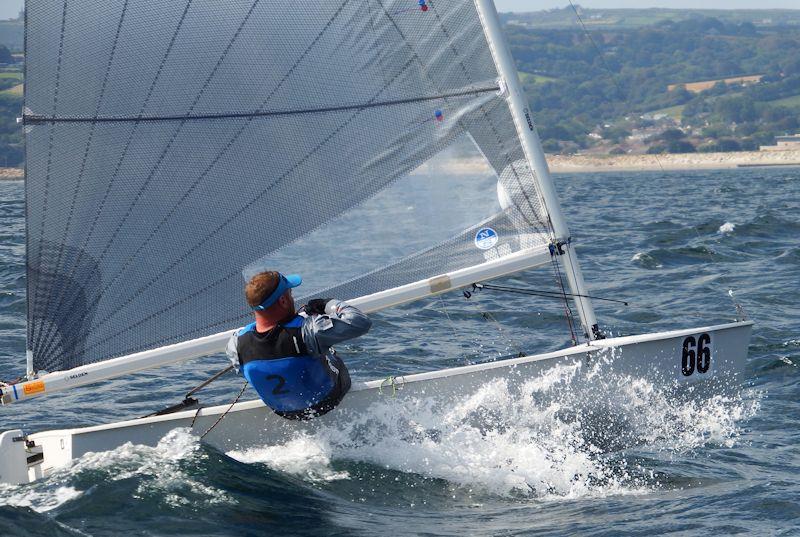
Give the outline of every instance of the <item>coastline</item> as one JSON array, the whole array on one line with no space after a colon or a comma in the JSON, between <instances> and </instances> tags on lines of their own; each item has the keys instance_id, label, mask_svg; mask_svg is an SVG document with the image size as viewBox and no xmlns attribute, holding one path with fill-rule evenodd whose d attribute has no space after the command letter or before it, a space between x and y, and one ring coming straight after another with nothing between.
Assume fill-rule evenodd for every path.
<instances>
[{"instance_id":1,"label":"coastline","mask_svg":"<svg viewBox=\"0 0 800 537\"><path fill-rule=\"evenodd\" d=\"M744 167L774 166L800 166L800 151L780 151L764 152L755 151L751 152L701 153L645 155L547 155L547 160L553 173L581 173L604 172L714 169L728 169Z\"/></svg>"},{"instance_id":2,"label":"coastline","mask_svg":"<svg viewBox=\"0 0 800 537\"><path fill-rule=\"evenodd\" d=\"M20 168L6 168L0 167L0 181L19 180L24 179L24 170Z\"/></svg>"},{"instance_id":3,"label":"coastline","mask_svg":"<svg viewBox=\"0 0 800 537\"><path fill-rule=\"evenodd\" d=\"M670 171L712 169L728 169L761 167L800 166L800 150L786 151L706 153L622 155L545 155L552 173L586 173L642 171ZM442 173L489 173L488 166L481 157L449 159L444 165L425 163L420 170ZM24 170L19 168L0 168L0 181L24 180Z\"/></svg>"}]
</instances>

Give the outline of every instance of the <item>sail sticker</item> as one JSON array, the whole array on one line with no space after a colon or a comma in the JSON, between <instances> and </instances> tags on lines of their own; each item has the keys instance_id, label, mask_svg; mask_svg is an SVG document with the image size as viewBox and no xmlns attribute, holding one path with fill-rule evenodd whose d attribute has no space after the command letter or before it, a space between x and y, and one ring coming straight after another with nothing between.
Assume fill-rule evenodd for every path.
<instances>
[{"instance_id":1,"label":"sail sticker","mask_svg":"<svg viewBox=\"0 0 800 537\"><path fill-rule=\"evenodd\" d=\"M429 11L430 4L429 0L419 0L416 2L417 6L415 7L411 7L399 9L393 12L393 14L397 14L420 11L425 12Z\"/></svg>"},{"instance_id":2,"label":"sail sticker","mask_svg":"<svg viewBox=\"0 0 800 537\"><path fill-rule=\"evenodd\" d=\"M474 239L476 247L483 250L487 250L495 246L499 239L498 235L494 229L486 227L488 228L481 228L476 234Z\"/></svg>"},{"instance_id":3,"label":"sail sticker","mask_svg":"<svg viewBox=\"0 0 800 537\"><path fill-rule=\"evenodd\" d=\"M41 393L45 391L45 384L43 380L37 380L35 381L27 382L22 385L23 390L24 394L29 396L34 394Z\"/></svg>"},{"instance_id":4,"label":"sail sticker","mask_svg":"<svg viewBox=\"0 0 800 537\"><path fill-rule=\"evenodd\" d=\"M444 122L445 117L444 116L444 112L440 109L435 109L433 112L433 117L429 117L420 122L419 125L424 125L431 122L436 123L440 123Z\"/></svg>"}]
</instances>

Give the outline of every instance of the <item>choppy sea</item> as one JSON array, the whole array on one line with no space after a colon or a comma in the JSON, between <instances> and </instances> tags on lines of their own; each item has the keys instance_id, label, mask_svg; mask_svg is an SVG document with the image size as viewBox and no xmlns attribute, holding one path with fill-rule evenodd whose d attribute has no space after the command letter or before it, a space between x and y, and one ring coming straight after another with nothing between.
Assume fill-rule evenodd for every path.
<instances>
[{"instance_id":1,"label":"choppy sea","mask_svg":"<svg viewBox=\"0 0 800 537\"><path fill-rule=\"evenodd\" d=\"M127 445L113 452L88 455L53 476L25 486L0 486L0 535L613 535L800 535L800 172L798 168L679 172L561 175L555 179L592 294L627 300L631 306L596 301L597 316L609 334L622 335L725 322L736 317L734 298L755 322L745 381L731 393L677 401L661 387L603 371L617 411L602 420L602 430L589 426L585 417L596 410L593 395L569 390L570 371L553 370L531 386L550 397L518 400L500 383L492 383L432 416L422 401L402 428L392 416L362 442L340 442L341 430L298 437L285 444L226 454L210 449L186 430L173 431L156 447ZM494 359L523 350L533 353L555 349L569 344L562 304L548 299L482 292L468 300L456 293L378 314L371 334L342 350L356 379L369 379ZM0 410L0 429L21 427L29 431L103 423L139 416L178 401L188 388L225 364L218 356ZM11 378L23 370L25 339L23 184L0 182L0 378ZM204 403L225 403L235 396L240 382L228 377L202 393ZM552 273L534 271L503 280L510 285L552 289ZM477 408L492 408L494 427L475 429L466 417ZM437 424L437 435L413 434L414 424Z\"/></svg>"}]
</instances>

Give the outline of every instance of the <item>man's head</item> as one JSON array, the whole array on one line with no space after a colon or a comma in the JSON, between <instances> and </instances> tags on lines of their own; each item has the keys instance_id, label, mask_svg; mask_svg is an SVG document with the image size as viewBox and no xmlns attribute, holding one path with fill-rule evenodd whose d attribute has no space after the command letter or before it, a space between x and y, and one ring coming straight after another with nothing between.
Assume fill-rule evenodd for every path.
<instances>
[{"instance_id":1,"label":"man's head","mask_svg":"<svg viewBox=\"0 0 800 537\"><path fill-rule=\"evenodd\" d=\"M295 304L292 296L291 289L300 285L302 278L298 275L290 275L286 276L274 271L267 271L255 274L245 286L245 296L248 303L257 315L268 321L278 322L296 314Z\"/></svg>"}]
</instances>

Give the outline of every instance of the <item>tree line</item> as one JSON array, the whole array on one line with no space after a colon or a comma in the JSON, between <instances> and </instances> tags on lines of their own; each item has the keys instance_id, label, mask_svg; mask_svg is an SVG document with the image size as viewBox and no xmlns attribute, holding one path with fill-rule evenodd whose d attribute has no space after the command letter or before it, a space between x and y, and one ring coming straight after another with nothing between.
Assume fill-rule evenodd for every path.
<instances>
[{"instance_id":1,"label":"tree line","mask_svg":"<svg viewBox=\"0 0 800 537\"><path fill-rule=\"evenodd\" d=\"M773 137L800 128L800 104L783 105L772 101L800 94L800 27L758 28L749 22L729 23L713 18L699 18L631 29L583 31L579 29L538 30L514 25L507 26L509 41L520 71L547 77L526 77L526 88L546 149L553 151L569 147L583 148L593 144L588 134L628 120L627 126L641 126L643 114L681 105L687 143L680 146L683 150L698 150L724 138L728 147L751 148L773 141ZM691 93L685 89L667 90L667 85L755 74L764 75L760 83L748 87L718 83L702 93ZM663 140L652 140L662 147Z\"/></svg>"}]
</instances>

